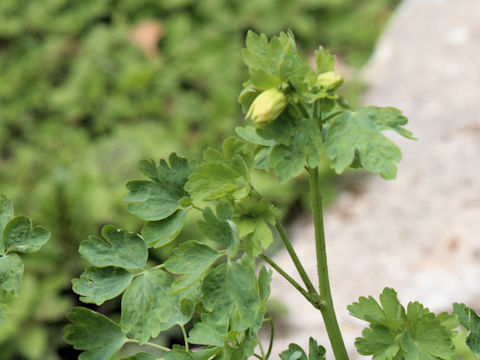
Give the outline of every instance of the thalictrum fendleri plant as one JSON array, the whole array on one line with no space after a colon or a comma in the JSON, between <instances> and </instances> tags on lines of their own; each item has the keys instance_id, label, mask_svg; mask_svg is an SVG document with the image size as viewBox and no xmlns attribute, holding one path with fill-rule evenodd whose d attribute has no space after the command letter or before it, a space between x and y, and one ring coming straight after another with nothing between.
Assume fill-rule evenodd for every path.
<instances>
[{"instance_id":1,"label":"thalictrum fendleri plant","mask_svg":"<svg viewBox=\"0 0 480 360\"><path fill-rule=\"evenodd\" d=\"M82 351L79 360L110 360L121 356L121 348L128 343L135 343L153 351L138 353L123 360L187 360L271 358L274 324L267 305L272 273L263 263L278 272L322 315L335 360L346 360L348 356L336 318L329 281L322 208L322 198L318 167L325 161L339 174L350 168L362 168L388 179L395 178L401 155L399 148L382 134L390 129L411 140L413 135L403 127L408 121L398 109L371 106L352 109L344 98L335 92L344 80L334 69L335 58L321 46L315 53L315 71L297 53L293 35L289 31L269 40L266 36L249 32L242 55L251 75L238 99L252 124L235 129L238 136L225 139L221 151L210 147L204 151L202 164L196 164L174 153L167 160L139 162L139 169L147 179L127 182L126 208L145 222L140 234L124 231L112 225L103 226L101 237L93 236L81 243L79 253L90 265L72 284L81 301L98 305L121 296L121 313L118 323L88 308L76 307L67 316L72 323L65 328L65 341ZM468 330L467 344L474 353L480 356L480 319L474 311L462 304L454 304L453 314L443 313L435 315L418 302L410 302L406 308L400 304L393 289L385 288L378 303L373 297L363 297L348 307L351 315L370 323L355 343L358 353L380 360L410 360L453 359L455 349L452 340L460 323ZM305 171L309 177L315 232L315 248L318 273L317 282L309 278L279 218L279 210L265 200L255 187L251 174L256 171L274 171L280 182L285 182ZM32 227L31 220L22 215L13 216L13 206L6 197L1 197L0 209L0 322L7 322L8 304L15 305L11 298L19 294L23 265L17 253L37 251L48 239L50 233L41 227ZM179 243L163 263L157 264L149 260L149 249L157 249L172 243L180 233L186 218L192 212L202 213L198 226L204 238ZM300 284L264 253L273 241L273 231L278 233L304 284ZM325 348L311 337L308 352L294 343L279 355L282 360L325 360ZM173 327L179 327L184 337L183 343L168 348L151 340ZM258 334L266 322L272 336L268 347L264 347Z\"/></svg>"}]
</instances>

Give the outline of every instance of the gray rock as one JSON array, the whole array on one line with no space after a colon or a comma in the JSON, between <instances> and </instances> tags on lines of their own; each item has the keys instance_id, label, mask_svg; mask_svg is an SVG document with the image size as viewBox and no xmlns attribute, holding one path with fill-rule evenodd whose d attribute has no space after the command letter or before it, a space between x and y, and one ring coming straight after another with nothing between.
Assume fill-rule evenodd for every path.
<instances>
[{"instance_id":1,"label":"gray rock","mask_svg":"<svg viewBox=\"0 0 480 360\"><path fill-rule=\"evenodd\" d=\"M435 312L450 311L452 302L460 301L480 308L480 44L480 0L405 0L398 9L364 72L365 78L370 87L365 97L365 104L401 108L411 121L408 127L419 139L418 143L391 136L401 147L404 155L396 181L385 181L377 176L370 176L360 191L343 193L326 215L327 248L333 296L346 344L352 359L357 359L353 344L365 324L348 315L346 307L360 296L373 295L376 299L385 286L396 288L403 305L417 299ZM306 348L311 335L329 348L327 359L333 359L319 312L315 311L276 273L272 285L272 296L284 302L291 310L276 338L274 355L287 348L292 341ZM311 220L302 220L291 229L295 247L307 266L308 273L315 279L314 239ZM280 253L274 259L291 274L296 274L287 253Z\"/></svg>"}]
</instances>

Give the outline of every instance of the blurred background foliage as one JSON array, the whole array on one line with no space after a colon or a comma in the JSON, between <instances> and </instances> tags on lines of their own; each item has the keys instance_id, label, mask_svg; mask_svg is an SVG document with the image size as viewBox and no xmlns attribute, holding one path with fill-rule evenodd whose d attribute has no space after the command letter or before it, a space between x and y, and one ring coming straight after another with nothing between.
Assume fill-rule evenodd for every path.
<instances>
[{"instance_id":1,"label":"blurred background foliage","mask_svg":"<svg viewBox=\"0 0 480 360\"><path fill-rule=\"evenodd\" d=\"M124 210L121 200L125 194L124 182L139 176L135 164L142 158L161 158L173 151L199 159L205 145L215 146L243 120L236 100L247 73L239 55L248 29L273 35L286 28L293 29L302 52L309 56L320 43L336 53L349 78L368 59L379 33L399 0L116 0L0 0L0 191L12 199L18 211L27 214L50 230L53 236L48 247L27 261L21 300L16 299L12 319L8 328L0 329L0 359L52 360L73 358L62 342L60 329L65 312L76 301L70 292L70 279L79 274L78 243L107 223L114 223L128 230L138 230L138 222ZM287 213L298 208L307 183L300 179L279 196L280 188L271 186L269 176L259 179L260 188ZM361 85L345 89L352 95L358 95ZM325 180L332 176L325 171Z\"/></svg>"}]
</instances>

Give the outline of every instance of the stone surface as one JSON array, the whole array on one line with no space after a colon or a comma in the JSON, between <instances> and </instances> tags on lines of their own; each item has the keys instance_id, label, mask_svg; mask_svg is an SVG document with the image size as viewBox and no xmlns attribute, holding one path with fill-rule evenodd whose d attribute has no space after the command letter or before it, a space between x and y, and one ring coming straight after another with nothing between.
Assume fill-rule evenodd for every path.
<instances>
[{"instance_id":1,"label":"stone surface","mask_svg":"<svg viewBox=\"0 0 480 360\"><path fill-rule=\"evenodd\" d=\"M370 86L365 98L365 104L399 107L410 119L409 129L420 139L417 143L391 136L401 147L404 155L396 181L385 181L377 176L371 176L354 192L343 193L326 215L327 248L334 301L351 359L363 358L355 354L353 343L365 324L349 316L346 307L360 296L371 295L377 297L385 286L395 287L403 304L417 299L436 312L451 310L451 302L460 301L480 308L480 29L480 0L405 0L398 9L378 45L375 53L364 72L366 81ZM290 341L306 347L310 335L326 345L328 341L319 313L311 309L282 278L275 274L272 286L272 296L283 302L291 309L276 337L275 354L288 347ZM306 262L308 274L315 278L315 263L313 249L313 229L311 220L301 220L290 230L300 257ZM280 253L274 259L291 274L296 273L287 253ZM327 359L334 359L329 348Z\"/></svg>"}]
</instances>

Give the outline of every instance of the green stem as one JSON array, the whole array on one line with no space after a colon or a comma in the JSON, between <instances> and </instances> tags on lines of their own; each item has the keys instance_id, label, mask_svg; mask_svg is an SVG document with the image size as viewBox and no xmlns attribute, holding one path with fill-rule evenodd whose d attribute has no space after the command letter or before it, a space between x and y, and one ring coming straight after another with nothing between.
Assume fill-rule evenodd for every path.
<instances>
[{"instance_id":1,"label":"green stem","mask_svg":"<svg viewBox=\"0 0 480 360\"><path fill-rule=\"evenodd\" d=\"M275 226L295 266L298 271L301 278L310 294L317 294L315 287L309 278L294 249L281 223L277 220Z\"/></svg>"},{"instance_id":2,"label":"green stem","mask_svg":"<svg viewBox=\"0 0 480 360\"><path fill-rule=\"evenodd\" d=\"M301 104L300 102L295 104L297 108L300 112L304 118L310 118L310 117L305 107L302 103Z\"/></svg>"},{"instance_id":3,"label":"green stem","mask_svg":"<svg viewBox=\"0 0 480 360\"><path fill-rule=\"evenodd\" d=\"M306 300L310 302L312 305L318 309L325 305L324 301L319 297L317 293L309 293L299 284L291 277L279 266L271 259L263 254L258 255L273 268L283 277L298 291L304 296Z\"/></svg>"},{"instance_id":4,"label":"green stem","mask_svg":"<svg viewBox=\"0 0 480 360\"><path fill-rule=\"evenodd\" d=\"M256 335L258 344L260 349L261 354L263 359L266 359L265 354L261 340L258 334L258 332Z\"/></svg>"},{"instance_id":5,"label":"green stem","mask_svg":"<svg viewBox=\"0 0 480 360\"><path fill-rule=\"evenodd\" d=\"M315 238L318 276L320 293L321 298L326 302L326 306L321 307L321 311L330 341L336 360L348 360L348 356L339 327L334 308L331 293L329 281L326 251L323 217L322 200L320 189L319 175L318 168L313 169L309 168L310 182L310 189L312 201L312 207L314 218Z\"/></svg>"},{"instance_id":6,"label":"green stem","mask_svg":"<svg viewBox=\"0 0 480 360\"><path fill-rule=\"evenodd\" d=\"M271 354L273 348L273 344L275 333L273 320L271 315L271 313L269 317L270 327L270 340L268 349L266 355L266 360L268 360Z\"/></svg>"},{"instance_id":7,"label":"green stem","mask_svg":"<svg viewBox=\"0 0 480 360\"><path fill-rule=\"evenodd\" d=\"M148 342L145 343L141 345L146 345L154 348L168 352L172 350L171 349L154 343ZM135 343L139 344L139 341L138 341L134 339L128 339L124 342L127 343Z\"/></svg>"},{"instance_id":8,"label":"green stem","mask_svg":"<svg viewBox=\"0 0 480 360\"><path fill-rule=\"evenodd\" d=\"M185 349L188 353L189 351L189 347L188 338L185 328L182 324L179 324L179 325L181 328L184 339Z\"/></svg>"}]
</instances>

